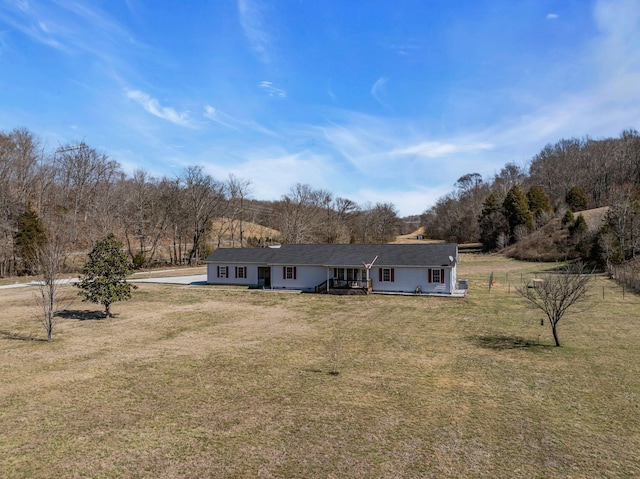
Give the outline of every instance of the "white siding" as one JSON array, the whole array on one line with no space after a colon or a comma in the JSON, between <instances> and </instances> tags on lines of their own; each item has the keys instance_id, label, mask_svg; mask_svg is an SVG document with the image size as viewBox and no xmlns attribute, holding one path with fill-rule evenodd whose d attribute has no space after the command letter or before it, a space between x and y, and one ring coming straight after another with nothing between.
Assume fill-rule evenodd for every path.
<instances>
[{"instance_id":1,"label":"white siding","mask_svg":"<svg viewBox=\"0 0 640 479\"><path fill-rule=\"evenodd\" d=\"M452 292L451 283L452 272L450 267L432 269L444 269L445 278L444 282L432 283L428 283L428 268L393 268L394 272L394 282L380 282L379 269L374 267L371 271L372 285L373 291L390 292L401 292L414 293L418 287L424 293L436 292L441 293L448 293Z\"/></svg>"},{"instance_id":2,"label":"white siding","mask_svg":"<svg viewBox=\"0 0 640 479\"><path fill-rule=\"evenodd\" d=\"M313 291L315 287L326 280L327 276L327 268L320 266L295 266L296 270L296 279L283 279L283 266L280 265L272 267L271 285L273 289L296 289L308 291ZM293 267L294 265L289 265Z\"/></svg>"},{"instance_id":3,"label":"white siding","mask_svg":"<svg viewBox=\"0 0 640 479\"><path fill-rule=\"evenodd\" d=\"M444 269L444 282L434 283L428 283L428 268L394 267L393 282L379 282L379 268L373 267L370 272L373 291L386 292L401 292L414 293L418 287L424 293L451 293L455 288L456 276L455 267L433 268L434 269ZM316 286L326 281L328 275L333 276L333 270L322 266L296 266L296 279L283 279L283 265L271 266L271 289L288 289L308 291L313 291ZM212 284L244 285L249 286L258 285L258 267L254 265L218 264L208 263L207 268L207 283ZM235 274L235 267L247 267L247 278L237 278ZM229 273L228 277L218 277L218 267L228 267Z\"/></svg>"},{"instance_id":4,"label":"white siding","mask_svg":"<svg viewBox=\"0 0 640 479\"><path fill-rule=\"evenodd\" d=\"M215 264L209 263L207 266L207 283L210 284L246 285L249 286L258 284L257 273L257 268L254 264L253 266L229 264ZM236 268L243 268L246 267L247 277L245 278L240 278L236 277ZM228 266L229 277L218 277L218 267L223 268Z\"/></svg>"}]
</instances>

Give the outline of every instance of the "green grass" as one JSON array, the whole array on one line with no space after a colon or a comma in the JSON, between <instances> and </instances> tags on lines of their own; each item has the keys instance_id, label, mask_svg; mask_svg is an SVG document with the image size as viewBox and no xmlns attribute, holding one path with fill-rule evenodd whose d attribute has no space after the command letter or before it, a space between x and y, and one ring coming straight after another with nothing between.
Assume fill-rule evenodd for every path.
<instances>
[{"instance_id":1,"label":"green grass","mask_svg":"<svg viewBox=\"0 0 640 479\"><path fill-rule=\"evenodd\" d=\"M459 276L470 278L471 290L465 299L382 296L331 296L142 284L131 302L114 305L115 319L104 320L61 320L52 343L17 339L45 337L30 315L32 293L21 290L0 291L0 332L0 356L0 469L3 477L521 477L640 477L640 351L640 301L601 276L595 284L592 310L568 317L558 326L563 348L554 348L550 331L539 323L540 313L528 308L513 290L521 275L550 265L521 263L494 256L468 256L461 262ZM341 345L336 376L332 356L336 336ZM488 277L492 270L497 284L488 292ZM69 309L85 310L91 306L77 302Z\"/></svg>"}]
</instances>

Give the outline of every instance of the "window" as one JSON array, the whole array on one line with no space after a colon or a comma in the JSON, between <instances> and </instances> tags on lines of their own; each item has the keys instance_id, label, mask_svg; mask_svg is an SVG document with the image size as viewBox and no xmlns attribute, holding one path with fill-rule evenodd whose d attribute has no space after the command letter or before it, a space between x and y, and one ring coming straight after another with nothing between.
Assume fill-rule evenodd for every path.
<instances>
[{"instance_id":1,"label":"window","mask_svg":"<svg viewBox=\"0 0 640 479\"><path fill-rule=\"evenodd\" d=\"M382 282L394 282L394 269L392 268L380 268L379 271L379 281Z\"/></svg>"},{"instance_id":2,"label":"window","mask_svg":"<svg viewBox=\"0 0 640 479\"><path fill-rule=\"evenodd\" d=\"M352 282L350 281L354 281L358 280L358 274L359 270L355 268L347 268L346 271L346 280Z\"/></svg>"},{"instance_id":3,"label":"window","mask_svg":"<svg viewBox=\"0 0 640 479\"><path fill-rule=\"evenodd\" d=\"M431 283L444 283L445 281L445 274L444 269L428 269L428 282Z\"/></svg>"},{"instance_id":4,"label":"window","mask_svg":"<svg viewBox=\"0 0 640 479\"><path fill-rule=\"evenodd\" d=\"M218 266L217 269L217 276L220 278L227 278L228 276L228 266Z\"/></svg>"},{"instance_id":5,"label":"window","mask_svg":"<svg viewBox=\"0 0 640 479\"><path fill-rule=\"evenodd\" d=\"M296 269L298 269L294 266L286 266L284 267L283 268L283 279L290 280L295 280L296 278Z\"/></svg>"},{"instance_id":6,"label":"window","mask_svg":"<svg viewBox=\"0 0 640 479\"><path fill-rule=\"evenodd\" d=\"M235 270L235 276L236 278L240 278L242 279L247 278L247 267L236 267Z\"/></svg>"}]
</instances>

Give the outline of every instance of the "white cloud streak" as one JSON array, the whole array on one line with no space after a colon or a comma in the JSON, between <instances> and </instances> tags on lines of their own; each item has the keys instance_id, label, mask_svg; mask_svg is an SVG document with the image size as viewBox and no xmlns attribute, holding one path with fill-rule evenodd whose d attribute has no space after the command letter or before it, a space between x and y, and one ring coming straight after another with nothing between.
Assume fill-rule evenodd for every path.
<instances>
[{"instance_id":1,"label":"white cloud streak","mask_svg":"<svg viewBox=\"0 0 640 479\"><path fill-rule=\"evenodd\" d=\"M376 101L386 108L389 108L381 98L382 93L384 92L384 88L389 78L380 77L374 84L370 89L370 93Z\"/></svg>"},{"instance_id":2,"label":"white cloud streak","mask_svg":"<svg viewBox=\"0 0 640 479\"><path fill-rule=\"evenodd\" d=\"M134 101L144 108L147 112L159 118L181 126L191 126L191 124L188 113L179 113L173 108L161 106L158 100L139 90L128 90L126 93L126 97Z\"/></svg>"},{"instance_id":3,"label":"white cloud streak","mask_svg":"<svg viewBox=\"0 0 640 479\"><path fill-rule=\"evenodd\" d=\"M273 86L273 83L269 81L263 81L258 84L259 88L265 92L271 97L286 98L286 91L282 89Z\"/></svg>"},{"instance_id":4,"label":"white cloud streak","mask_svg":"<svg viewBox=\"0 0 640 479\"><path fill-rule=\"evenodd\" d=\"M459 153L464 153L477 152L485 150L490 150L494 147L489 143L481 143L463 144L449 143L434 141L426 141L418 144L393 151L392 153L398 155L414 155L426 158L440 158L450 156Z\"/></svg>"},{"instance_id":5,"label":"white cloud streak","mask_svg":"<svg viewBox=\"0 0 640 479\"><path fill-rule=\"evenodd\" d=\"M240 122L234 118L222 112L214 107L210 105L205 105L204 110L204 116L209 119L221 125L235 130L239 130L239 126Z\"/></svg>"},{"instance_id":6,"label":"white cloud streak","mask_svg":"<svg viewBox=\"0 0 640 479\"><path fill-rule=\"evenodd\" d=\"M269 51L270 37L265 28L264 14L265 6L260 0L237 0L240 25L251 47L261 62L266 63L270 63Z\"/></svg>"}]
</instances>

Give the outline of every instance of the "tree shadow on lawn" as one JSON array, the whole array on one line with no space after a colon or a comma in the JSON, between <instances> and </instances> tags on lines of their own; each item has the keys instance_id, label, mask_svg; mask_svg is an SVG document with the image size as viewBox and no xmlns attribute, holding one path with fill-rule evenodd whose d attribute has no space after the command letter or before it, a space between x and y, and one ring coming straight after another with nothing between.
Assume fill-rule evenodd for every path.
<instances>
[{"instance_id":1,"label":"tree shadow on lawn","mask_svg":"<svg viewBox=\"0 0 640 479\"><path fill-rule=\"evenodd\" d=\"M553 347L549 345L541 344L537 341L528 340L518 336L494 335L479 335L467 338L477 346L488 349L497 350L519 349L536 348L549 349Z\"/></svg>"},{"instance_id":2,"label":"tree shadow on lawn","mask_svg":"<svg viewBox=\"0 0 640 479\"><path fill-rule=\"evenodd\" d=\"M106 318L104 311L86 310L62 310L57 312L56 316L66 319L72 319L81 321L90 320L101 320Z\"/></svg>"},{"instance_id":3,"label":"tree shadow on lawn","mask_svg":"<svg viewBox=\"0 0 640 479\"><path fill-rule=\"evenodd\" d=\"M27 341L42 341L47 342L47 338L40 338L36 337L17 334L4 330L0 330L0 337L4 339L12 340Z\"/></svg>"}]
</instances>

